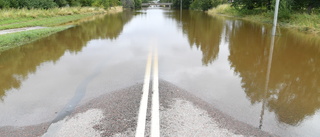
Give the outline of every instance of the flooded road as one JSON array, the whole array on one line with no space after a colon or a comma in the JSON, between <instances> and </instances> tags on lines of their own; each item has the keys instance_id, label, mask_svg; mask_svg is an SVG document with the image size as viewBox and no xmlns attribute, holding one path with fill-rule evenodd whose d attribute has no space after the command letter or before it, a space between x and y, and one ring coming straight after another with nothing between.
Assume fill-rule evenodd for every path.
<instances>
[{"instance_id":1,"label":"flooded road","mask_svg":"<svg viewBox=\"0 0 320 137\"><path fill-rule=\"evenodd\" d=\"M159 56L159 78L174 84L209 103L226 114L238 120L275 135L284 136L316 136L320 135L320 72L320 40L297 34L289 30L279 30L273 42L270 34L272 26L256 24L230 18L218 17L212 17L200 12L185 11L182 13L166 9L150 8L134 13L128 12L105 16L24 46L6 51L0 53L0 118L0 126L29 126L62 119L71 112L75 107L103 94L143 82L146 61L150 49L157 47Z\"/></svg>"}]
</instances>

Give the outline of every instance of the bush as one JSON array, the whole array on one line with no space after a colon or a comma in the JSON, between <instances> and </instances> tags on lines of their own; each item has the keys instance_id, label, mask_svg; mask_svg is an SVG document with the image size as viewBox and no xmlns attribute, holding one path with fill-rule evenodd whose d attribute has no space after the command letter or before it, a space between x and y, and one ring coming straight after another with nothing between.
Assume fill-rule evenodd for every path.
<instances>
[{"instance_id":1,"label":"bush","mask_svg":"<svg viewBox=\"0 0 320 137\"><path fill-rule=\"evenodd\" d=\"M29 9L36 8L47 9L56 7L58 5L54 2L52 1L54 0L30 0L28 3L27 8Z\"/></svg>"},{"instance_id":2,"label":"bush","mask_svg":"<svg viewBox=\"0 0 320 137\"><path fill-rule=\"evenodd\" d=\"M140 0L134 0L135 9L140 9L141 7L141 5L142 1Z\"/></svg>"},{"instance_id":3,"label":"bush","mask_svg":"<svg viewBox=\"0 0 320 137\"><path fill-rule=\"evenodd\" d=\"M67 3L70 5L68 6L77 7L81 6L81 4L79 0L67 0Z\"/></svg>"},{"instance_id":4,"label":"bush","mask_svg":"<svg viewBox=\"0 0 320 137\"><path fill-rule=\"evenodd\" d=\"M185 9L189 9L191 4L192 4L193 0L182 0L182 8ZM172 4L173 8L180 9L180 4L181 0L174 0L172 1L173 5Z\"/></svg>"},{"instance_id":5,"label":"bush","mask_svg":"<svg viewBox=\"0 0 320 137\"><path fill-rule=\"evenodd\" d=\"M126 8L134 9L134 0L121 0L123 7Z\"/></svg>"},{"instance_id":6,"label":"bush","mask_svg":"<svg viewBox=\"0 0 320 137\"><path fill-rule=\"evenodd\" d=\"M94 6L107 8L119 5L120 4L119 0L9 0L0 0L0 9L3 8L19 8L17 9L23 8L34 9L32 8L39 9L46 9L53 8L58 6L60 7L69 6L73 7L88 6ZM136 7L141 7L141 0L134 0L134 3Z\"/></svg>"},{"instance_id":7,"label":"bush","mask_svg":"<svg viewBox=\"0 0 320 137\"><path fill-rule=\"evenodd\" d=\"M80 0L81 6L92 6L92 5L94 1L95 0Z\"/></svg>"},{"instance_id":8,"label":"bush","mask_svg":"<svg viewBox=\"0 0 320 137\"><path fill-rule=\"evenodd\" d=\"M193 2L190 5L190 9L195 10L199 10L206 11L214 7L218 7L216 6L223 4L227 2L227 0L195 0L190 2Z\"/></svg>"},{"instance_id":9,"label":"bush","mask_svg":"<svg viewBox=\"0 0 320 137\"><path fill-rule=\"evenodd\" d=\"M210 9L211 7L212 9L212 4L211 0L195 0L190 6L191 9L195 10L199 10L206 11Z\"/></svg>"},{"instance_id":10,"label":"bush","mask_svg":"<svg viewBox=\"0 0 320 137\"><path fill-rule=\"evenodd\" d=\"M117 6L119 4L118 0L96 0L91 2L93 3L90 5L98 7L102 7L106 9L111 8L109 7Z\"/></svg>"},{"instance_id":11,"label":"bush","mask_svg":"<svg viewBox=\"0 0 320 137\"><path fill-rule=\"evenodd\" d=\"M279 7L279 11L278 16L280 20L281 20L285 19L283 20L289 19L291 18L292 6L291 7L292 3L291 2L293 1L289 0L283 0L281 1L280 2Z\"/></svg>"},{"instance_id":12,"label":"bush","mask_svg":"<svg viewBox=\"0 0 320 137\"><path fill-rule=\"evenodd\" d=\"M56 7L58 5L52 0L10 0L10 2L8 2L8 7L13 8L26 8L30 9L35 8L47 9ZM4 1L6 0L1 0Z\"/></svg>"},{"instance_id":13,"label":"bush","mask_svg":"<svg viewBox=\"0 0 320 137\"><path fill-rule=\"evenodd\" d=\"M9 2L5 0L0 0L0 9L7 8L11 7L10 6L10 2Z\"/></svg>"},{"instance_id":14,"label":"bush","mask_svg":"<svg viewBox=\"0 0 320 137\"><path fill-rule=\"evenodd\" d=\"M212 0L212 7L216 7L220 5L228 2L228 0Z\"/></svg>"},{"instance_id":15,"label":"bush","mask_svg":"<svg viewBox=\"0 0 320 137\"><path fill-rule=\"evenodd\" d=\"M68 4L66 0L54 0L54 1L59 7L63 7L67 5Z\"/></svg>"}]
</instances>

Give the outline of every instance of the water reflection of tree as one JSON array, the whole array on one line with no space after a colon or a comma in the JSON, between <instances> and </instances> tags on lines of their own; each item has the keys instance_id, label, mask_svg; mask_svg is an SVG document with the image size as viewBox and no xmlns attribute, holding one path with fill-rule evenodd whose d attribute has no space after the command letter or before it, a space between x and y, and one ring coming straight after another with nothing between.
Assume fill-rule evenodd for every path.
<instances>
[{"instance_id":1,"label":"water reflection of tree","mask_svg":"<svg viewBox=\"0 0 320 137\"><path fill-rule=\"evenodd\" d=\"M214 18L202 12L183 11L182 22L180 19L180 12L174 12L172 17L176 19L178 22L182 24L182 28L185 35L186 34L188 38L190 46L192 47L194 46L202 51L203 55L202 61L204 65L207 65L211 63L217 58L219 51L219 47L221 36L221 35L223 28L223 21L220 19Z\"/></svg>"},{"instance_id":2,"label":"water reflection of tree","mask_svg":"<svg viewBox=\"0 0 320 137\"><path fill-rule=\"evenodd\" d=\"M84 23L81 25L53 35L35 42L0 53L0 74L1 78L0 83L0 99L6 94L5 92L13 88L18 89L21 85L21 81L27 78L30 74L34 73L41 64L45 62L55 62L68 51L76 53L82 50L90 40L95 39L115 39L120 34L122 30L124 25L132 18L132 14L126 11L125 13L109 15L89 22Z\"/></svg>"},{"instance_id":3,"label":"water reflection of tree","mask_svg":"<svg viewBox=\"0 0 320 137\"><path fill-rule=\"evenodd\" d=\"M252 104L265 101L267 109L275 113L279 121L292 125L297 125L303 121L308 116L314 115L317 110L320 109L320 96L319 92L320 88L320 56L319 52L315 47L314 42L300 42L289 35L285 35L285 31L282 36L277 39L273 54L273 58L270 76L270 80L267 89L267 93L265 97L266 70L267 71L269 44L270 38L260 26L251 24L244 23L240 24L234 24L233 30L230 34L230 53L229 60L233 69L242 79L242 86Z\"/></svg>"}]
</instances>

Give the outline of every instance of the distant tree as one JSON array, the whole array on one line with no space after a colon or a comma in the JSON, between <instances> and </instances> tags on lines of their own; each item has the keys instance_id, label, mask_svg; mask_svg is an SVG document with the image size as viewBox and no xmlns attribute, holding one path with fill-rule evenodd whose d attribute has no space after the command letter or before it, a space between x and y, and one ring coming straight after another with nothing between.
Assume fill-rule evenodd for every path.
<instances>
[{"instance_id":1,"label":"distant tree","mask_svg":"<svg viewBox=\"0 0 320 137\"><path fill-rule=\"evenodd\" d=\"M119 1L117 0L94 0L91 5L93 6L102 7L106 9L111 8L109 7L113 7L119 5Z\"/></svg>"},{"instance_id":2,"label":"distant tree","mask_svg":"<svg viewBox=\"0 0 320 137\"><path fill-rule=\"evenodd\" d=\"M142 3L148 3L152 1L153 0L142 0Z\"/></svg>"},{"instance_id":3,"label":"distant tree","mask_svg":"<svg viewBox=\"0 0 320 137\"><path fill-rule=\"evenodd\" d=\"M10 0L10 2L6 4L9 4L9 6L7 5L8 7L13 8L29 8L27 9L36 8L47 9L52 8L57 6L57 4L52 0Z\"/></svg>"},{"instance_id":4,"label":"distant tree","mask_svg":"<svg viewBox=\"0 0 320 137\"><path fill-rule=\"evenodd\" d=\"M283 14L291 14L292 11L308 12L310 14L315 9L319 8L320 6L320 0L280 0L280 8L282 8L282 10L279 10L280 13L283 12ZM233 7L240 10L253 10L256 8L261 8L261 9L265 8L270 11L271 10L272 11L276 0L235 0L232 4Z\"/></svg>"},{"instance_id":5,"label":"distant tree","mask_svg":"<svg viewBox=\"0 0 320 137\"><path fill-rule=\"evenodd\" d=\"M292 5L291 5L294 10L302 11L306 11L310 14L311 14L312 10L316 8L319 8L320 6L320 1L318 0L290 0L292 1Z\"/></svg>"},{"instance_id":6,"label":"distant tree","mask_svg":"<svg viewBox=\"0 0 320 137\"><path fill-rule=\"evenodd\" d=\"M185 9L189 9L191 4L193 1L194 0L182 0L182 8ZM174 0L172 1L173 5L172 4L173 8L179 9L180 7L181 0Z\"/></svg>"},{"instance_id":7,"label":"distant tree","mask_svg":"<svg viewBox=\"0 0 320 137\"><path fill-rule=\"evenodd\" d=\"M174 0L161 0L158 2L163 3L170 3Z\"/></svg>"},{"instance_id":8,"label":"distant tree","mask_svg":"<svg viewBox=\"0 0 320 137\"><path fill-rule=\"evenodd\" d=\"M59 7L63 7L67 5L68 4L66 0L54 0L54 1Z\"/></svg>"},{"instance_id":9,"label":"distant tree","mask_svg":"<svg viewBox=\"0 0 320 137\"><path fill-rule=\"evenodd\" d=\"M212 1L210 0L194 0L190 6L190 9L197 10L201 10L206 11L211 8L212 8Z\"/></svg>"},{"instance_id":10,"label":"distant tree","mask_svg":"<svg viewBox=\"0 0 320 137\"><path fill-rule=\"evenodd\" d=\"M81 6L92 6L92 5L94 1L95 0L80 0Z\"/></svg>"},{"instance_id":11,"label":"distant tree","mask_svg":"<svg viewBox=\"0 0 320 137\"><path fill-rule=\"evenodd\" d=\"M80 0L66 0L69 6L81 6Z\"/></svg>"},{"instance_id":12,"label":"distant tree","mask_svg":"<svg viewBox=\"0 0 320 137\"><path fill-rule=\"evenodd\" d=\"M30 0L30 6L29 4L28 8L35 8L44 9L48 9L52 8L57 7L57 4L52 0Z\"/></svg>"},{"instance_id":13,"label":"distant tree","mask_svg":"<svg viewBox=\"0 0 320 137\"><path fill-rule=\"evenodd\" d=\"M10 6L10 2L9 2L6 0L0 0L0 9L5 8L9 8Z\"/></svg>"},{"instance_id":14,"label":"distant tree","mask_svg":"<svg viewBox=\"0 0 320 137\"><path fill-rule=\"evenodd\" d=\"M141 8L141 4L143 2L140 0L134 0L134 5L135 9L140 9Z\"/></svg>"},{"instance_id":15,"label":"distant tree","mask_svg":"<svg viewBox=\"0 0 320 137\"><path fill-rule=\"evenodd\" d=\"M127 8L134 9L134 2L135 4L134 0L121 0L121 2L124 8Z\"/></svg>"}]
</instances>

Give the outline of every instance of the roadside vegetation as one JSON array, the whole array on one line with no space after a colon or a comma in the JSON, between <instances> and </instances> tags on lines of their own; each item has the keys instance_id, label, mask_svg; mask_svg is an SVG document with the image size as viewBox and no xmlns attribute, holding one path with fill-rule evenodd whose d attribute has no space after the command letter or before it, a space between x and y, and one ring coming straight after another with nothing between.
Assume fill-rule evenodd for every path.
<instances>
[{"instance_id":1,"label":"roadside vegetation","mask_svg":"<svg viewBox=\"0 0 320 137\"><path fill-rule=\"evenodd\" d=\"M278 24L282 27L293 29L303 32L311 34L320 35L320 3L312 3L312 7L310 7L310 4L304 4L299 6L291 4L289 4L288 0L281 0L280 3L279 16L279 20ZM223 4L209 10L208 12L210 15L221 14L226 16L230 16L252 21L262 23L272 24L273 20L274 12L273 4L274 5L273 1L271 1L271 6L267 3L261 4L265 6L250 6L243 4L235 3Z\"/></svg>"},{"instance_id":2,"label":"roadside vegetation","mask_svg":"<svg viewBox=\"0 0 320 137\"><path fill-rule=\"evenodd\" d=\"M290 28L297 30L301 32L305 32L311 34L315 34L320 35L320 14L316 12L310 14L302 12L293 12L289 14L291 15L283 15L283 13L279 13L279 21L278 23L281 27ZM214 15L219 14L221 15L234 17L243 19L260 23L263 23L272 24L273 20L274 13L273 11L263 12L251 13L247 13L240 11L236 9L230 4L223 4L209 10L207 14Z\"/></svg>"},{"instance_id":3,"label":"roadside vegetation","mask_svg":"<svg viewBox=\"0 0 320 137\"><path fill-rule=\"evenodd\" d=\"M117 12L122 11L122 7L116 7L120 4L118 0L70 0L26 0L0 0L0 31L3 30L31 27L39 27L37 26L45 27L44 29L32 30L21 32L17 32L8 34L4 34L0 35L0 51L5 50L28 43L47 36L60 31L67 29L73 26L78 20L82 20L94 16L113 12Z\"/></svg>"},{"instance_id":4,"label":"roadside vegetation","mask_svg":"<svg viewBox=\"0 0 320 137\"><path fill-rule=\"evenodd\" d=\"M0 30L28 27L39 26L44 26L49 27L58 25L72 21L91 16L97 14L101 14L107 12L107 11L102 8L75 7L73 8L56 8L47 10L35 9L12 9L0 10Z\"/></svg>"},{"instance_id":5,"label":"roadside vegetation","mask_svg":"<svg viewBox=\"0 0 320 137\"><path fill-rule=\"evenodd\" d=\"M197 10L206 11L211 15L218 14L222 14L225 16L230 16L261 23L267 23L272 24L274 14L274 10L275 0L182 0L182 8L185 9ZM292 28L304 32L320 35L320 0L280 0L279 19L279 25L283 27ZM180 0L160 0L160 2L173 2L173 7L179 10L180 6Z\"/></svg>"},{"instance_id":6,"label":"roadside vegetation","mask_svg":"<svg viewBox=\"0 0 320 137\"><path fill-rule=\"evenodd\" d=\"M120 5L124 7L124 8L139 9L141 8L141 4L142 0L0 0L0 9L5 8L16 8L21 9L19 8L36 9L48 9L58 7L101 7L107 9L111 7L119 6Z\"/></svg>"},{"instance_id":7,"label":"roadside vegetation","mask_svg":"<svg viewBox=\"0 0 320 137\"><path fill-rule=\"evenodd\" d=\"M106 9L112 7L117 6L121 4L118 0L0 0L0 7L1 9L8 8L14 8L19 9L23 8L32 9L49 9L57 7L86 7L91 6L98 7L102 7Z\"/></svg>"},{"instance_id":8,"label":"roadside vegetation","mask_svg":"<svg viewBox=\"0 0 320 137\"><path fill-rule=\"evenodd\" d=\"M0 45L0 51L2 51L22 45L41 38L46 37L52 34L66 29L72 27L70 26L62 26L58 27L52 27L41 29L26 31L25 31L14 33L3 35L1 35L0 40L1 44Z\"/></svg>"}]
</instances>

